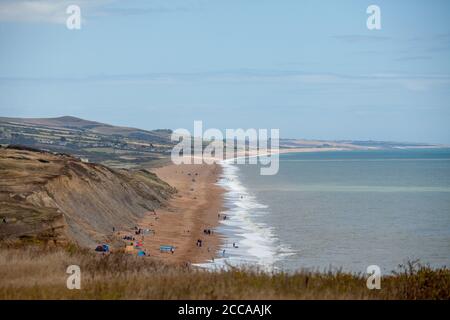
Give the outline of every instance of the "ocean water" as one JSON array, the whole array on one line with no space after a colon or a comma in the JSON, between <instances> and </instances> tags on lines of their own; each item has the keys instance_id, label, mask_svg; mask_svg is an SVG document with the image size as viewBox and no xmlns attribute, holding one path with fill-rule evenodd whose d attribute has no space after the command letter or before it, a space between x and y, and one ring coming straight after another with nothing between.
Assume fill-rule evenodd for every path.
<instances>
[{"instance_id":1,"label":"ocean water","mask_svg":"<svg viewBox=\"0 0 450 320\"><path fill-rule=\"evenodd\" d=\"M222 221L219 230L227 238L220 253L221 258L214 261L214 266L246 264L256 264L264 268L273 268L291 271L301 269L328 270L338 268L353 272L365 272L368 265L378 265L384 273L389 273L403 263L417 259L434 267L450 266L450 149L429 149L423 150L353 151L285 154L280 156L280 170L276 176L261 176L257 165L239 165L224 163L223 175L219 183L226 189L225 202L227 219Z\"/></svg>"}]
</instances>

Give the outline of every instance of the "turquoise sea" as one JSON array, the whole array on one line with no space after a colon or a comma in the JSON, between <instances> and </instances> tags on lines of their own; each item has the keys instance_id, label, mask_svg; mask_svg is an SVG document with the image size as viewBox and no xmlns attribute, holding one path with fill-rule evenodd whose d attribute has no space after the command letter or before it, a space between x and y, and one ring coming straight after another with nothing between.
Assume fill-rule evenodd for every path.
<instances>
[{"instance_id":1,"label":"turquoise sea","mask_svg":"<svg viewBox=\"0 0 450 320\"><path fill-rule=\"evenodd\" d=\"M367 267L374 264L380 266L384 273L388 273L404 262L419 259L423 263L436 267L444 265L450 266L450 149L424 149L420 150L394 150L350 151L284 154L280 156L280 169L278 174L273 176L261 176L258 166L225 164L223 177L219 183L226 189L225 199L227 219L218 228L227 238L222 251L223 259L230 263L255 263L287 270L306 268L323 269L336 268L356 272L365 272Z\"/></svg>"}]
</instances>

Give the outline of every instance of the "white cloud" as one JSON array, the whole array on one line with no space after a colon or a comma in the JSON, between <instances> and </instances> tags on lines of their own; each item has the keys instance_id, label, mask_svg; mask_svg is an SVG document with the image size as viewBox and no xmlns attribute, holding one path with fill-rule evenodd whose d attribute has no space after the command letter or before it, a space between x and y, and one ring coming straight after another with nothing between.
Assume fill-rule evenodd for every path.
<instances>
[{"instance_id":1,"label":"white cloud","mask_svg":"<svg viewBox=\"0 0 450 320\"><path fill-rule=\"evenodd\" d=\"M198 8L204 3L200 0L174 0L170 1L162 0L133 1L103 0L0 0L0 21L19 22L48 23L64 24L68 16L65 11L69 5L78 5L81 9L83 20L87 16L91 18L101 16L123 16L154 13L163 13L183 11L187 11L191 8Z\"/></svg>"},{"instance_id":2,"label":"white cloud","mask_svg":"<svg viewBox=\"0 0 450 320\"><path fill-rule=\"evenodd\" d=\"M0 0L0 21L21 22L53 23L65 23L68 16L65 11L69 5L79 5L82 9L82 14L85 9L89 11L110 1L107 0L60 0Z\"/></svg>"},{"instance_id":3,"label":"white cloud","mask_svg":"<svg viewBox=\"0 0 450 320\"><path fill-rule=\"evenodd\" d=\"M294 71L256 70L231 70L229 71L223 71L196 73L153 73L131 74L101 75L76 78L71 77L51 78L28 78L0 77L0 84L11 83L32 83L36 82L41 83L56 83L67 82L74 83L131 84L152 84L167 85L185 83L226 83L230 84L261 83L297 84L302 86L315 87L324 86L322 87L347 88L366 86L371 87L400 86L410 91L425 91L439 87L444 88L450 86L450 75L444 74L407 74L385 73L352 75L324 73L305 73Z\"/></svg>"}]
</instances>

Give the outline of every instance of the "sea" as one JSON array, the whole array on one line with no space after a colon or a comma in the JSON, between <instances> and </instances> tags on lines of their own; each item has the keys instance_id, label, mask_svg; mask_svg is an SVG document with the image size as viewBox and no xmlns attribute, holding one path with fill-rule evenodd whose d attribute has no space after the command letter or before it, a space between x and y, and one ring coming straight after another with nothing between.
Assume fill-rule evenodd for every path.
<instances>
[{"instance_id":1,"label":"sea","mask_svg":"<svg viewBox=\"0 0 450 320\"><path fill-rule=\"evenodd\" d=\"M218 231L224 238L224 243L218 254L218 258L204 265L208 267L220 267L234 265L250 265L265 269L292 272L299 270L328 271L340 270L355 273L365 273L369 265L378 265L384 274L400 271L400 266L410 262L419 263L436 268L450 265L450 149L392 149L378 150L290 153L280 155L278 174L271 176L260 175L260 166L248 164L237 165L229 161L222 162L223 172L218 184L225 189L225 209L221 212L222 218Z\"/></svg>"}]
</instances>

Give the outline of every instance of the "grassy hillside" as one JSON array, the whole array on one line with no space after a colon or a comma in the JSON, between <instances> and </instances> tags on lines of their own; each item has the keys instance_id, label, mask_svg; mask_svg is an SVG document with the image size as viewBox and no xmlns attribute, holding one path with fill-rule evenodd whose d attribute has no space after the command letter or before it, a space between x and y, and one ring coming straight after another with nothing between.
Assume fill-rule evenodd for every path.
<instances>
[{"instance_id":1,"label":"grassy hillside","mask_svg":"<svg viewBox=\"0 0 450 320\"><path fill-rule=\"evenodd\" d=\"M150 131L126 127L115 126L68 116L54 118L12 118L0 117L0 144L23 145L34 148L70 154L80 158L84 158L92 162L101 163L115 167L139 167L143 165L154 164L167 158L173 145L170 139L171 130L154 130Z\"/></svg>"}]
</instances>

